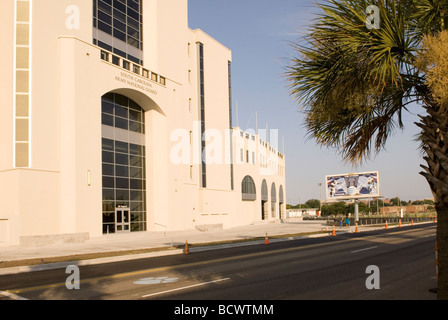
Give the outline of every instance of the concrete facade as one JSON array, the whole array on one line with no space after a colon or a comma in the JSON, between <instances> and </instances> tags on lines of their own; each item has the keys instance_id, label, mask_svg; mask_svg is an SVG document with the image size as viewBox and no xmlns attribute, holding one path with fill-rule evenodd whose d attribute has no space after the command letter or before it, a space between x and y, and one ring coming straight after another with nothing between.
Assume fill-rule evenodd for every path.
<instances>
[{"instance_id":1,"label":"concrete facade","mask_svg":"<svg viewBox=\"0 0 448 320\"><path fill-rule=\"evenodd\" d=\"M216 225L223 228L282 218L286 208L285 157L257 134L248 135L236 127L232 131L230 77L231 51L202 31L188 29L187 0L145 0L138 10L144 18L139 38L144 45L142 50L129 50L141 54L142 64L107 49L94 40L95 27L91 25L99 0L93 10L91 0L3 0L0 6L1 43L0 118L2 133L0 141L0 244L18 244L24 239L71 235L75 238L98 237L104 233L104 138L114 137L115 141L124 141L129 146L137 140L144 148L143 184L142 200L145 210L140 209L139 231L186 230ZM103 97L108 94L127 98L143 109L143 133L137 134L105 125L102 110ZM255 199L242 199L242 180L250 175L256 187ZM132 214L132 198L114 209L122 208ZM262 181L268 185L268 199L262 203ZM140 5L140 1L128 0L132 6ZM206 186L202 185L205 171Z\"/></svg>"}]
</instances>

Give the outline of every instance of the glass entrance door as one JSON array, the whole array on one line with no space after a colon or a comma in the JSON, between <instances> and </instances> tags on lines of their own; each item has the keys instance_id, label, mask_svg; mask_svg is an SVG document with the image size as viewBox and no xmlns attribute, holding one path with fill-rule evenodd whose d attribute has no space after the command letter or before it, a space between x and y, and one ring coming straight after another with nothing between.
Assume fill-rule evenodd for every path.
<instances>
[{"instance_id":1,"label":"glass entrance door","mask_svg":"<svg viewBox=\"0 0 448 320\"><path fill-rule=\"evenodd\" d=\"M116 211L116 232L119 233L130 232L130 212L129 208L117 208Z\"/></svg>"}]
</instances>

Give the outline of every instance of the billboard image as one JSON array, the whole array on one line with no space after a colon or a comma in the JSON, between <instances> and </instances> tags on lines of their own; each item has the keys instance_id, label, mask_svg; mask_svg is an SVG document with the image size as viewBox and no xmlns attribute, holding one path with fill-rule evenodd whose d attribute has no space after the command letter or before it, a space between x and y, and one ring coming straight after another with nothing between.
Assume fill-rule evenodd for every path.
<instances>
[{"instance_id":1,"label":"billboard image","mask_svg":"<svg viewBox=\"0 0 448 320\"><path fill-rule=\"evenodd\" d=\"M328 200L335 200L354 199L365 198L380 197L379 172L366 172L364 173L360 173L336 175L326 176L326 196Z\"/></svg>"}]
</instances>

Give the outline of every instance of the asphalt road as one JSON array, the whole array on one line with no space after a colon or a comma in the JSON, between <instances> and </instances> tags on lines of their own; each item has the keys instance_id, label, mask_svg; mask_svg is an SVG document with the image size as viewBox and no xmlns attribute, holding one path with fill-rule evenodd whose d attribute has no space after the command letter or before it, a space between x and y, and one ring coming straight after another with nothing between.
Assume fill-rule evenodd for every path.
<instances>
[{"instance_id":1,"label":"asphalt road","mask_svg":"<svg viewBox=\"0 0 448 320\"><path fill-rule=\"evenodd\" d=\"M144 300L221 301L314 300L436 300L436 295L428 290L436 287L435 268L435 223L416 226L349 234L321 238L287 241L274 243L191 253L190 255L178 255L81 267L79 271L80 289L67 290L66 279L77 274L67 273L65 269L20 274L0 277L0 299L59 300ZM366 282L378 285L378 289L367 289ZM368 266L376 266L374 274L369 271Z\"/></svg>"}]
</instances>

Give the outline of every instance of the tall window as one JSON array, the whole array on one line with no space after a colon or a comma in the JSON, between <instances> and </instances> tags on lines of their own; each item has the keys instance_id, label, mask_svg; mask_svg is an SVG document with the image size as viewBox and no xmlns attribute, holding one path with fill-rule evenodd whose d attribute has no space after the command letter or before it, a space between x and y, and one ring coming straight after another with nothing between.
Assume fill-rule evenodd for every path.
<instances>
[{"instance_id":1,"label":"tall window","mask_svg":"<svg viewBox=\"0 0 448 320\"><path fill-rule=\"evenodd\" d=\"M94 44L141 65L143 64L143 55L142 18L142 0L93 0L93 21L94 31L93 38Z\"/></svg>"},{"instance_id":2,"label":"tall window","mask_svg":"<svg viewBox=\"0 0 448 320\"><path fill-rule=\"evenodd\" d=\"M142 109L138 104L124 96L117 94L106 94L102 99L102 124L105 125L134 132L143 134L145 133L144 118L144 113Z\"/></svg>"},{"instance_id":3,"label":"tall window","mask_svg":"<svg viewBox=\"0 0 448 320\"><path fill-rule=\"evenodd\" d=\"M14 4L16 13L15 18L14 60L15 58L13 87L14 115L14 167L19 168L27 168L31 166L31 100L31 71L31 49L32 45L31 30L32 30L31 11L32 1L20 1L16 0Z\"/></svg>"},{"instance_id":4,"label":"tall window","mask_svg":"<svg viewBox=\"0 0 448 320\"><path fill-rule=\"evenodd\" d=\"M199 59L199 77L200 99L200 109L201 131L201 143L202 166L202 171L201 188L207 188L206 169L206 165L205 150L206 146L204 136L206 128L205 123L205 82L204 59L204 47L202 43L198 43Z\"/></svg>"},{"instance_id":5,"label":"tall window","mask_svg":"<svg viewBox=\"0 0 448 320\"><path fill-rule=\"evenodd\" d=\"M233 136L232 105L232 86L231 63L232 62L228 61L228 78L229 100L229 127L230 131L229 135L230 139L230 166L231 190L234 190L234 174L233 153Z\"/></svg>"},{"instance_id":6,"label":"tall window","mask_svg":"<svg viewBox=\"0 0 448 320\"><path fill-rule=\"evenodd\" d=\"M124 96L117 94L106 94L102 99L102 106L103 126L107 126L103 130L102 148L103 226L103 233L146 231L146 184L145 161L146 148L143 143L144 123L143 110L138 104ZM127 226L123 221L121 214L125 210L130 213Z\"/></svg>"},{"instance_id":7,"label":"tall window","mask_svg":"<svg viewBox=\"0 0 448 320\"><path fill-rule=\"evenodd\" d=\"M271 188L271 213L273 218L276 217L276 201L277 203L276 188L275 183L272 183Z\"/></svg>"}]
</instances>

